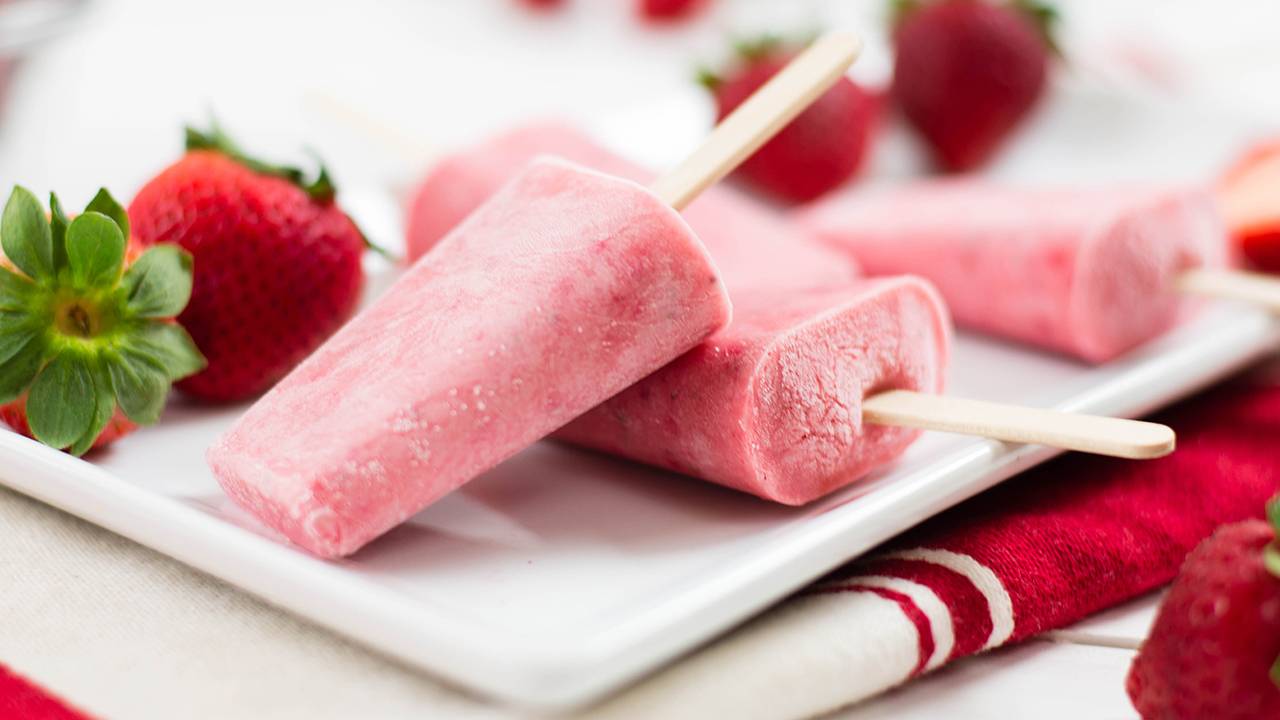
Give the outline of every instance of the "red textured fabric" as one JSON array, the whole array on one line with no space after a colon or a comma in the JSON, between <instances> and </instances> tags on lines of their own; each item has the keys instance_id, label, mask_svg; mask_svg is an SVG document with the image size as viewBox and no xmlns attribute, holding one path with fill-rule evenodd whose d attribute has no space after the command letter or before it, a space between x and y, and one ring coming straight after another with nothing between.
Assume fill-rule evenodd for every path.
<instances>
[{"instance_id":1,"label":"red textured fabric","mask_svg":"<svg viewBox=\"0 0 1280 720\"><path fill-rule=\"evenodd\" d=\"M951 612L956 636L951 658L972 654L984 648L992 632L991 616L985 599L972 583L963 576L944 567L914 560L874 560L858 566L858 575L880 575L903 578L928 587L944 600Z\"/></svg>"},{"instance_id":2,"label":"red textured fabric","mask_svg":"<svg viewBox=\"0 0 1280 720\"><path fill-rule=\"evenodd\" d=\"M1261 384L1240 381L1217 388L1164 412L1157 419L1176 428L1180 448L1169 457L1148 461L1128 461L1072 454L1022 475L931 520L895 540L870 558L847 565L812 590L826 592L856 586L858 577L870 575L901 577L929 587L950 612L956 644L952 659L1006 642L1016 642L1075 621L1170 582L1188 552L1220 525L1262 515L1266 501L1280 490L1280 383ZM993 627L1003 618L1003 630Z\"/></svg>"},{"instance_id":3,"label":"red textured fabric","mask_svg":"<svg viewBox=\"0 0 1280 720\"><path fill-rule=\"evenodd\" d=\"M0 720L88 720L88 716L70 708L59 700L0 664Z\"/></svg>"}]
</instances>

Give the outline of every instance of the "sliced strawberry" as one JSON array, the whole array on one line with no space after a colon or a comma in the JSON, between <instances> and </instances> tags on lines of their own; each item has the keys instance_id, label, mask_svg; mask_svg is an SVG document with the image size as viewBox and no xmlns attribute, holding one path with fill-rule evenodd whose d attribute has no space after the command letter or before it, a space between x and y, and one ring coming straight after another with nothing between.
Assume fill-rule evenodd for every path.
<instances>
[{"instance_id":1,"label":"sliced strawberry","mask_svg":"<svg viewBox=\"0 0 1280 720\"><path fill-rule=\"evenodd\" d=\"M1218 199L1225 221L1239 251L1250 264L1263 271L1280 273L1280 140L1274 140L1253 148L1225 174L1219 184Z\"/></svg>"}]
</instances>

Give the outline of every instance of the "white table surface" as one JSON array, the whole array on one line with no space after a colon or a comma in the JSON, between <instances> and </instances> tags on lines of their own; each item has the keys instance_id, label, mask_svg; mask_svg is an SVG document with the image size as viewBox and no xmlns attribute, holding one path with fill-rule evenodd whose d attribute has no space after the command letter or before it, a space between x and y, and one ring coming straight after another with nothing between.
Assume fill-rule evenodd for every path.
<instances>
[{"instance_id":1,"label":"white table surface","mask_svg":"<svg viewBox=\"0 0 1280 720\"><path fill-rule=\"evenodd\" d=\"M842 0L778 3L755 0L728 0L686 28L658 31L636 29L622 0L579 0L563 18L536 18L513 11L514 0L385 0L375 3L304 0L225 0L211 5L161 0L102 0L81 31L27 62L12 89L0 130L0 187L19 181L39 191L58 189L68 207L80 206L103 184L126 196L178 152L180 121L199 121L211 107L259 148L297 147L305 139L324 151L340 179L354 185L401 181L413 174L402 153L371 146L341 124L317 115L309 102L316 92L338 95L439 145L533 115L555 114L583 120L636 105L637 98L668 95L689 77L696 62L714 59L726 30L748 34L769 28L878 22L882 3ZM1124 674L1154 611L1154 598L1145 598L1042 640L962 662L881 698L835 715L841 718L1134 718L1123 691ZM1066 5L1072 46L1090 50L1074 64L1086 70L1117 42L1135 41L1144 47L1179 52L1175 68L1187 89L1280 118L1280 98L1272 90L1280 55L1273 36L1280 5L1270 2L1215 4L1168 0L1116 4L1098 0L1077 0ZM875 37L855 74L866 79L884 78L888 64L882 41ZM671 133L672 158L696 135Z\"/></svg>"}]
</instances>

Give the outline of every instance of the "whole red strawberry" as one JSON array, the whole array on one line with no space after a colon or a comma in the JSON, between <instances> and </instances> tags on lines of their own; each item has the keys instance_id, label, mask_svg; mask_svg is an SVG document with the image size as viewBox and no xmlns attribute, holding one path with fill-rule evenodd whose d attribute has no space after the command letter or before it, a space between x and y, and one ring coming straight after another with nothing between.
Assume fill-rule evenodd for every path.
<instances>
[{"instance_id":1,"label":"whole red strawberry","mask_svg":"<svg viewBox=\"0 0 1280 720\"><path fill-rule=\"evenodd\" d=\"M193 254L197 268L191 302L178 319L208 359L207 369L177 384L187 394L211 401L234 401L250 398L270 388L353 315L363 284L361 259L367 244L358 228L335 203L335 191L322 167L318 179L306 184L299 170L268 165L245 156L219 129L207 134L188 129L186 156L144 185L128 209L137 239L143 243L176 243Z\"/></svg>"},{"instance_id":2,"label":"whole red strawberry","mask_svg":"<svg viewBox=\"0 0 1280 720\"><path fill-rule=\"evenodd\" d=\"M104 188L73 221L64 213L56 196L51 194L48 214L31 192L15 186L0 218L0 401L0 419L16 431L77 456L106 445L137 428L158 421L172 382L203 369L204 361L189 335L172 319L185 307L192 289L192 257L173 245L159 245L144 251L129 242L130 224L123 209Z\"/></svg>"},{"instance_id":3,"label":"whole red strawberry","mask_svg":"<svg viewBox=\"0 0 1280 720\"><path fill-rule=\"evenodd\" d=\"M682 19L691 15L706 4L705 0L638 0L637 8L642 18L649 20L663 22Z\"/></svg>"},{"instance_id":4,"label":"whole red strawberry","mask_svg":"<svg viewBox=\"0 0 1280 720\"><path fill-rule=\"evenodd\" d=\"M846 77L841 79L743 163L735 173L735 177L761 190L787 201L802 202L811 200L842 184L857 172L867 153L867 147L877 123L880 103L878 98ZM716 103L718 119L723 119L788 63L795 51L770 38L738 47L739 60L723 74L703 73L700 81L713 92Z\"/></svg>"},{"instance_id":5,"label":"whole red strawberry","mask_svg":"<svg viewBox=\"0 0 1280 720\"><path fill-rule=\"evenodd\" d=\"M1276 547L1276 528L1280 526L1280 500L1273 500L1270 509L1272 526L1258 519L1225 526L1191 552L1161 607L1151 633L1133 663L1126 687L1134 706L1146 720L1257 720L1280 717L1280 577L1280 554Z\"/></svg>"},{"instance_id":6,"label":"whole red strawberry","mask_svg":"<svg viewBox=\"0 0 1280 720\"><path fill-rule=\"evenodd\" d=\"M1049 55L1053 49L1048 33L1054 12L1029 0L996 3L985 0L908 0L899 4L894 35L896 50L892 94L907 120L929 144L938 163L948 170L968 170L985 162L1037 103L1045 89Z\"/></svg>"}]
</instances>

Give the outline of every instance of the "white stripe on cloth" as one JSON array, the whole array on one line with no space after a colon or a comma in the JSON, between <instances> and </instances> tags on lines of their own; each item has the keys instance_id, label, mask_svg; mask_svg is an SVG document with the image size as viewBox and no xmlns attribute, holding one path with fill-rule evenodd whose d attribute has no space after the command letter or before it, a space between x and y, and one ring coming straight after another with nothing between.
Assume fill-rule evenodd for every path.
<instances>
[{"instance_id":1,"label":"white stripe on cloth","mask_svg":"<svg viewBox=\"0 0 1280 720\"><path fill-rule=\"evenodd\" d=\"M950 610L932 589L924 585L908 579L887 576L870 575L851 578L841 584L848 585L888 589L906 596L929 621L933 642L933 652L923 668L930 671L940 666L950 657L955 645L954 627Z\"/></svg>"},{"instance_id":2,"label":"white stripe on cloth","mask_svg":"<svg viewBox=\"0 0 1280 720\"><path fill-rule=\"evenodd\" d=\"M992 629L983 649L989 649L1001 645L1011 637L1014 629L1014 616L1011 597L995 573L968 555L941 549L915 548L883 554L877 559L891 559L921 561L947 568L965 577L985 597L991 617Z\"/></svg>"}]
</instances>

